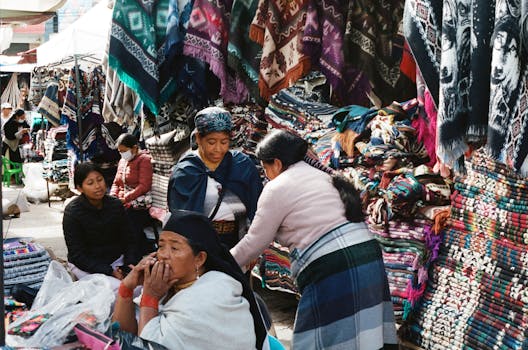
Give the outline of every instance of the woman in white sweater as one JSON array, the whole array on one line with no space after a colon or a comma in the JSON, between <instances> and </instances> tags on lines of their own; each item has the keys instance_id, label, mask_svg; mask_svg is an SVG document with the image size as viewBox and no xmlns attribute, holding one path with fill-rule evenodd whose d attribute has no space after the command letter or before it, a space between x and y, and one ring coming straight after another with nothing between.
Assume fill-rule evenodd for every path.
<instances>
[{"instance_id":1,"label":"woman in white sweater","mask_svg":"<svg viewBox=\"0 0 528 350\"><path fill-rule=\"evenodd\" d=\"M257 147L256 155L261 161L269 181L259 199L255 216L248 233L230 252L241 267L257 257L275 239L290 250L292 276L295 280L302 294L297 311L293 340L293 349L363 349L398 348L392 306L380 248L364 223L358 194L351 184L341 178L335 178L303 161L308 145L303 139L285 131L274 131L265 137Z\"/></svg>"}]
</instances>

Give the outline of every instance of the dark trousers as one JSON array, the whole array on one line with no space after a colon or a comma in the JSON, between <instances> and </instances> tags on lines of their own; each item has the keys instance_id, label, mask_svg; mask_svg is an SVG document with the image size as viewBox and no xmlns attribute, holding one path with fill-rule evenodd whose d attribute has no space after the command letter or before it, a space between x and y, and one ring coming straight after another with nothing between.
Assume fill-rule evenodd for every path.
<instances>
[{"instance_id":1,"label":"dark trousers","mask_svg":"<svg viewBox=\"0 0 528 350\"><path fill-rule=\"evenodd\" d=\"M144 229L149 226L152 225L153 221L147 209L139 209L127 208L126 211L128 217L131 223L131 226L134 231L133 233L138 239L139 251L142 256L150 253L155 250L154 244L155 242L149 242L144 233Z\"/></svg>"}]
</instances>

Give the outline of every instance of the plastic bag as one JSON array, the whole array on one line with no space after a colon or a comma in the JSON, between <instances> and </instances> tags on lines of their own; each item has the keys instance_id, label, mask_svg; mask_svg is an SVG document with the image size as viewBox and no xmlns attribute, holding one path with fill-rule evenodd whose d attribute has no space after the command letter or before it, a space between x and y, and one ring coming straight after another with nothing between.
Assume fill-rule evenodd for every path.
<instances>
[{"instance_id":1,"label":"plastic bag","mask_svg":"<svg viewBox=\"0 0 528 350\"><path fill-rule=\"evenodd\" d=\"M46 181L43 176L43 167L42 163L26 163L23 165L24 179L24 187L23 191L29 201L35 203L46 202L48 199L48 194L47 185ZM54 193L58 187L56 184L50 183L49 186L50 193Z\"/></svg>"},{"instance_id":2,"label":"plastic bag","mask_svg":"<svg viewBox=\"0 0 528 350\"><path fill-rule=\"evenodd\" d=\"M112 338L118 343L122 350L167 350L167 348L161 345L151 341L147 341L131 333L120 330L118 325L115 322L106 334Z\"/></svg>"},{"instance_id":3,"label":"plastic bag","mask_svg":"<svg viewBox=\"0 0 528 350\"><path fill-rule=\"evenodd\" d=\"M10 335L6 336L6 343L11 346L49 347L62 345L77 323L87 315L93 317L95 322L94 329L105 332L108 327L112 304L115 300L115 295L111 287L107 276L99 274L92 274L74 283L65 268L58 262L52 260L41 288L37 295L30 311L9 325L8 329L14 328L33 317L42 314L48 314L52 316L31 336L26 338Z\"/></svg>"}]
</instances>

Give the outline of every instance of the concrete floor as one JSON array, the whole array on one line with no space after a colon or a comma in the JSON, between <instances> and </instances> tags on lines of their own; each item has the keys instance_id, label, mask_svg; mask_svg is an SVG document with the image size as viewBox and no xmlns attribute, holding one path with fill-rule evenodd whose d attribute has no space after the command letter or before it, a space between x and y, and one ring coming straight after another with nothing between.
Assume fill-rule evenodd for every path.
<instances>
[{"instance_id":1,"label":"concrete floor","mask_svg":"<svg viewBox=\"0 0 528 350\"><path fill-rule=\"evenodd\" d=\"M49 208L48 203L34 204L29 204L30 211L21 213L20 217L3 220L3 235L4 239L14 237L31 237L36 241L49 248L53 251L58 258L66 259L67 253L62 231L62 219L64 207L64 202L58 201L52 201ZM297 303L295 296L290 294L260 288L260 282L255 278L254 288L264 299L271 313L274 327L277 337L288 350L290 348L293 325ZM12 191L15 189L10 189L7 191Z\"/></svg>"}]
</instances>

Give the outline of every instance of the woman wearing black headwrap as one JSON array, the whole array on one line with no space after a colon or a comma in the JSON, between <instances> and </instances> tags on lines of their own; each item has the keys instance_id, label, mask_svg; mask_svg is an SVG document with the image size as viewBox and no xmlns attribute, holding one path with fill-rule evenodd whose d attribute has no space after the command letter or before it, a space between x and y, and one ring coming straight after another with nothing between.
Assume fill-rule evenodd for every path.
<instances>
[{"instance_id":1,"label":"woman wearing black headwrap","mask_svg":"<svg viewBox=\"0 0 528 350\"><path fill-rule=\"evenodd\" d=\"M185 211L174 211L160 234L158 251L150 255L135 266L131 266L131 271L123 281L120 287L114 313L113 320L119 322L122 330L137 334L142 338L161 344L170 349L262 349L266 334L254 297L245 277L230 253L219 241L218 236L207 217L195 212ZM138 285L143 285L143 293L140 305L139 322L136 322L132 292Z\"/></svg>"}]
</instances>

